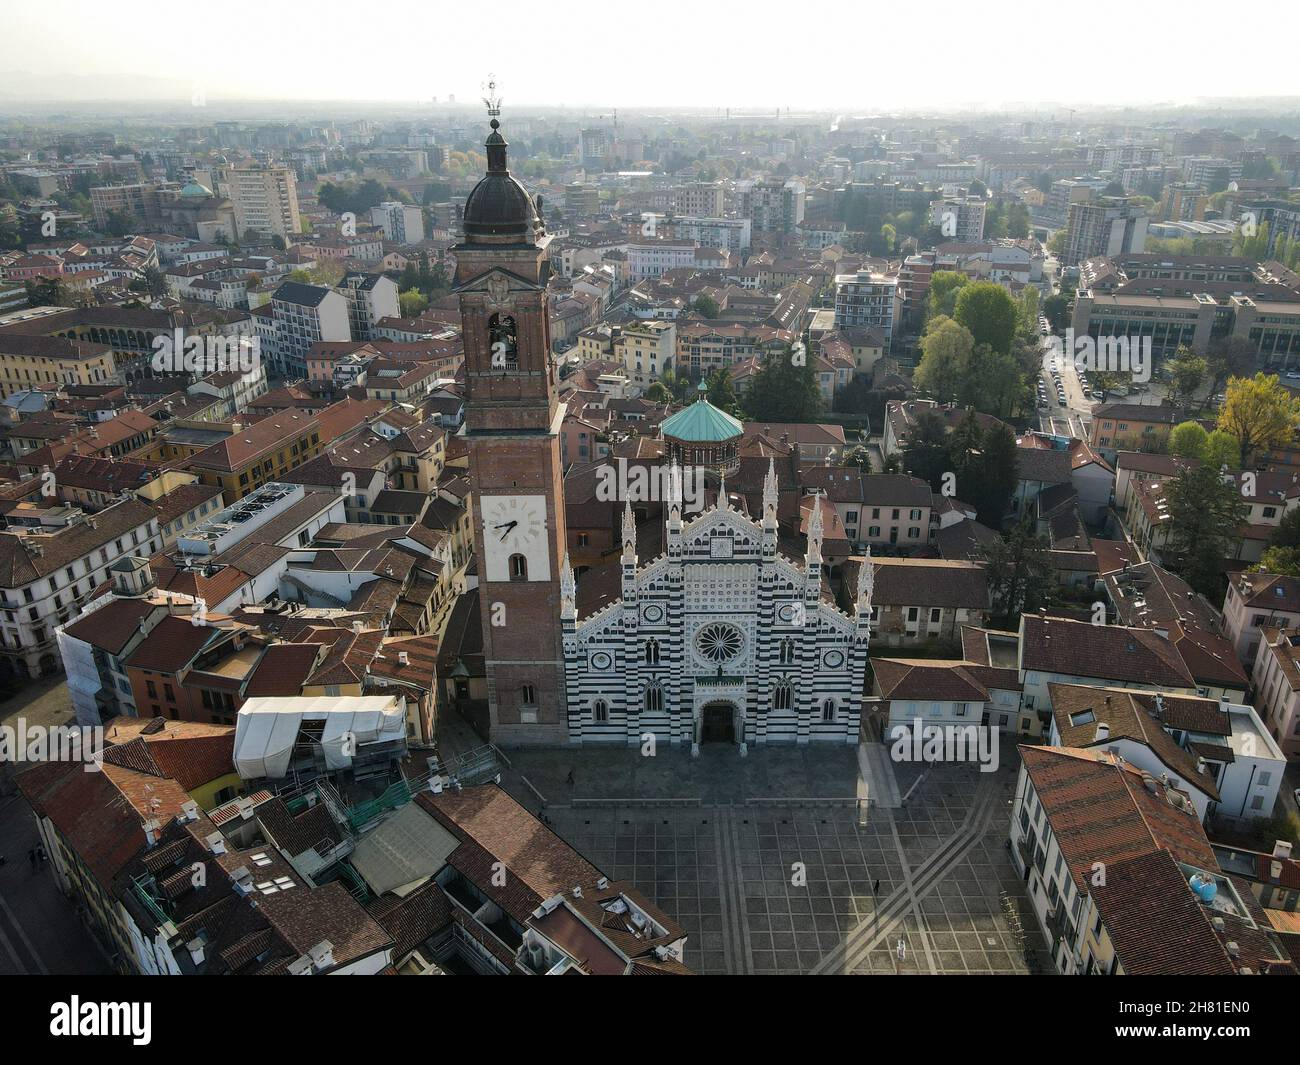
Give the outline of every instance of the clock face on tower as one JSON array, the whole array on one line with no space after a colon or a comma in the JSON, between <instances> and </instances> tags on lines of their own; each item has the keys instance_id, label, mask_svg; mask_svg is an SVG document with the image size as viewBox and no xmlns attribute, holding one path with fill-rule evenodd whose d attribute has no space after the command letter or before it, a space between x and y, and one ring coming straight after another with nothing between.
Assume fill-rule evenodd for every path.
<instances>
[{"instance_id":1,"label":"clock face on tower","mask_svg":"<svg viewBox=\"0 0 1300 1065\"><path fill-rule=\"evenodd\" d=\"M533 581L549 581L550 575L545 496L540 495L489 495L483 497L481 504L482 536L486 565L486 579L490 581L522 580Z\"/></svg>"}]
</instances>

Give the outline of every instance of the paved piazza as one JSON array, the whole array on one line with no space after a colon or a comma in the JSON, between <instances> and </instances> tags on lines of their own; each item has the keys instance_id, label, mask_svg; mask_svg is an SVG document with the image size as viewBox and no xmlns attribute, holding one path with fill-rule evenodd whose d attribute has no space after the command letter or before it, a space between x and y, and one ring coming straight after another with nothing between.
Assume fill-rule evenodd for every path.
<instances>
[{"instance_id":1,"label":"paved piazza","mask_svg":"<svg viewBox=\"0 0 1300 1065\"><path fill-rule=\"evenodd\" d=\"M1019 973L1052 971L1004 842L1018 761L1013 744L1003 743L1000 771L981 775L974 766L937 765L926 774L864 755L856 748L766 748L741 759L733 746L709 746L695 760L676 750L643 759L634 751L509 751L512 769L503 782L518 798L546 815L557 832L613 877L630 880L682 923L689 933L687 964L704 973ZM860 800L863 795L904 796L898 806ZM897 785L877 780L883 766L897 770Z\"/></svg>"}]
</instances>

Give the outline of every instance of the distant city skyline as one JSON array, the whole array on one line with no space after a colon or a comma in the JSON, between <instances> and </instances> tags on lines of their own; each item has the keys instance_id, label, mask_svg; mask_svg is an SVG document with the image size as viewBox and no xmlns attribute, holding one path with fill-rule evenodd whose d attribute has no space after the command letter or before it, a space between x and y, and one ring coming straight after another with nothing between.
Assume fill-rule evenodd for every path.
<instances>
[{"instance_id":1,"label":"distant city skyline","mask_svg":"<svg viewBox=\"0 0 1300 1065\"><path fill-rule=\"evenodd\" d=\"M274 5L232 0L221 9L240 30L232 38L211 33L210 10L136 0L100 9L61 0L11 10L0 46L0 102L126 100L154 102L343 101L406 104L455 101L477 106L481 82L494 70L502 83L506 110L553 106L776 109L1021 109L1055 101L1078 106L1157 105L1295 95L1295 80L1284 63L1262 62L1251 38L1237 49L1208 28L1223 9L1201 1L1142 9L1114 0L1092 4L1085 15L1065 6L982 13L968 5L942 2L916 7L840 9L834 34L815 21L800 30L800 11L791 8L789 19L744 20L731 9L661 2L621 28L604 19L544 22L535 5L503 0L485 10L481 26L461 21L453 37L445 31L456 13L443 5L398 0L359 19L355 7L332 4ZM1300 8L1276 3L1265 17L1273 40L1293 39L1300 31Z\"/></svg>"}]
</instances>

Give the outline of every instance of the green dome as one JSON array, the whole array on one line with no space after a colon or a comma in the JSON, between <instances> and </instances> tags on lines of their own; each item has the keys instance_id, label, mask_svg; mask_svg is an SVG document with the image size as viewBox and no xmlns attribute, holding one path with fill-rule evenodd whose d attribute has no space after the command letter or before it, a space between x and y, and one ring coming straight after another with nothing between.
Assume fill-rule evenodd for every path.
<instances>
[{"instance_id":1,"label":"green dome","mask_svg":"<svg viewBox=\"0 0 1300 1065\"><path fill-rule=\"evenodd\" d=\"M212 191L197 181L192 181L181 189L179 195L184 198L206 198L214 196Z\"/></svg>"},{"instance_id":2,"label":"green dome","mask_svg":"<svg viewBox=\"0 0 1300 1065\"><path fill-rule=\"evenodd\" d=\"M665 420L660 426L663 437L671 437L685 442L712 443L727 441L743 434L743 426L741 422L710 404L705 393L705 387L701 382L698 399L694 403Z\"/></svg>"}]
</instances>

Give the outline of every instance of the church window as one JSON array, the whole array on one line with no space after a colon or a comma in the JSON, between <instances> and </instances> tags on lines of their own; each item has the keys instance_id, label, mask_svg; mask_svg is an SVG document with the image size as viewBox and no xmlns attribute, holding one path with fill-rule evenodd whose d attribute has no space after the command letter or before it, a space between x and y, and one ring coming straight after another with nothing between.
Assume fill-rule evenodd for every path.
<instances>
[{"instance_id":1,"label":"church window","mask_svg":"<svg viewBox=\"0 0 1300 1065\"><path fill-rule=\"evenodd\" d=\"M644 702L646 710L652 712L659 712L663 710L663 693L662 688L657 685L652 685L646 689Z\"/></svg>"},{"instance_id":2,"label":"church window","mask_svg":"<svg viewBox=\"0 0 1300 1065\"><path fill-rule=\"evenodd\" d=\"M658 665L660 661L660 649L658 641L654 639L649 639L645 645L645 663L651 665Z\"/></svg>"},{"instance_id":3,"label":"church window","mask_svg":"<svg viewBox=\"0 0 1300 1065\"><path fill-rule=\"evenodd\" d=\"M515 319L511 316L494 313L489 320L489 350L491 357L492 368L518 368L518 350Z\"/></svg>"},{"instance_id":4,"label":"church window","mask_svg":"<svg viewBox=\"0 0 1300 1065\"><path fill-rule=\"evenodd\" d=\"M834 700L828 699L823 702L822 707L822 721L829 723L836 721L836 705Z\"/></svg>"},{"instance_id":5,"label":"church window","mask_svg":"<svg viewBox=\"0 0 1300 1065\"><path fill-rule=\"evenodd\" d=\"M530 684L523 684L520 689L521 695L521 702L526 705L536 705L536 695L534 686Z\"/></svg>"},{"instance_id":6,"label":"church window","mask_svg":"<svg viewBox=\"0 0 1300 1065\"><path fill-rule=\"evenodd\" d=\"M774 709L781 710L787 710L792 708L792 689L788 682L778 683L774 691L773 702Z\"/></svg>"},{"instance_id":7,"label":"church window","mask_svg":"<svg viewBox=\"0 0 1300 1065\"><path fill-rule=\"evenodd\" d=\"M738 655L743 647L743 639L739 631L731 625L719 623L713 623L702 628L696 637L696 646L701 656L717 664L725 663Z\"/></svg>"},{"instance_id":8,"label":"church window","mask_svg":"<svg viewBox=\"0 0 1300 1065\"><path fill-rule=\"evenodd\" d=\"M524 555L520 554L514 554L510 556L508 563L509 569L509 578L512 580L527 580L527 561Z\"/></svg>"},{"instance_id":9,"label":"church window","mask_svg":"<svg viewBox=\"0 0 1300 1065\"><path fill-rule=\"evenodd\" d=\"M608 703L604 700L596 700L593 704L593 720L597 723L603 723L608 721Z\"/></svg>"},{"instance_id":10,"label":"church window","mask_svg":"<svg viewBox=\"0 0 1300 1065\"><path fill-rule=\"evenodd\" d=\"M794 661L794 641L790 638L781 639L779 653L779 660L780 664L792 664Z\"/></svg>"}]
</instances>

